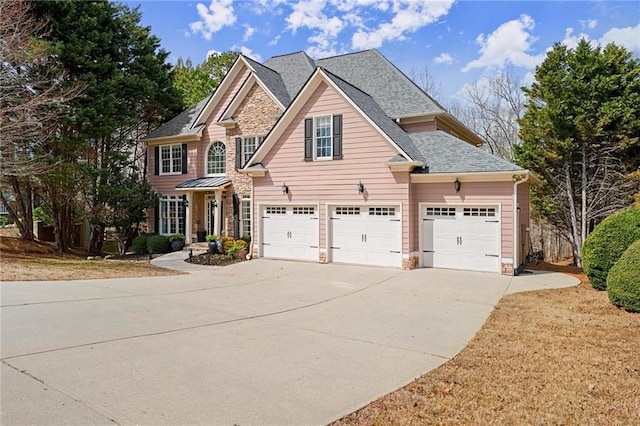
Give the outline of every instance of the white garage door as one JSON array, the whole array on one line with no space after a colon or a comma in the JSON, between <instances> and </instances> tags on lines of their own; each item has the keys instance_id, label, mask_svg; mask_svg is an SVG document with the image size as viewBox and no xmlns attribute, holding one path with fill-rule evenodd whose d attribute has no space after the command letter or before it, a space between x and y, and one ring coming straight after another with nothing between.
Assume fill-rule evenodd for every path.
<instances>
[{"instance_id":1,"label":"white garage door","mask_svg":"<svg viewBox=\"0 0 640 426\"><path fill-rule=\"evenodd\" d=\"M266 206L261 209L262 237L262 257L315 261L319 261L318 236L318 214L316 206Z\"/></svg>"},{"instance_id":2,"label":"white garage door","mask_svg":"<svg viewBox=\"0 0 640 426\"><path fill-rule=\"evenodd\" d=\"M474 207L470 206L440 207L422 206L421 210L422 228L422 266L493 272L500 272L500 230L499 211L497 207Z\"/></svg>"},{"instance_id":3,"label":"white garage door","mask_svg":"<svg viewBox=\"0 0 640 426\"><path fill-rule=\"evenodd\" d=\"M400 210L399 206L333 206L330 211L330 260L334 262L400 267L402 266L402 226Z\"/></svg>"}]
</instances>

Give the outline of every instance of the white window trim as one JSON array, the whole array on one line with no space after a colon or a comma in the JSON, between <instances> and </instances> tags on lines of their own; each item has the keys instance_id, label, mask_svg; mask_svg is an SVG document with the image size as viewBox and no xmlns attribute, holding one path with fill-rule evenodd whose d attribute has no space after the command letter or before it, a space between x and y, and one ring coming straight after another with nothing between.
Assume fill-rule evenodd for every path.
<instances>
[{"instance_id":1,"label":"white window trim","mask_svg":"<svg viewBox=\"0 0 640 426\"><path fill-rule=\"evenodd\" d=\"M169 144L167 145L160 145L158 152L159 157L158 161L159 167L158 173L165 176L172 175L179 175L183 174L182 167L183 160L182 157L182 144ZM175 158L173 156L173 148L178 146L180 153L180 171L174 171L173 162ZM170 172L164 172L163 169L163 154L162 156L163 149L169 149Z\"/></svg>"},{"instance_id":2,"label":"white window trim","mask_svg":"<svg viewBox=\"0 0 640 426\"><path fill-rule=\"evenodd\" d=\"M161 235L171 235L176 233L180 233L184 234L185 229L181 229L180 223L181 213L183 210L183 200L181 196L163 196L159 198L160 205L158 210L159 216L157 219L158 221L158 230ZM170 229L169 223L167 226L167 231L164 230L163 223L168 216L163 216L163 210L162 205L163 203L167 204L167 213L170 210L168 204L170 203L175 204L175 209L176 214L175 219L175 229ZM183 228L187 227L186 226L186 218L182 217Z\"/></svg>"},{"instance_id":3,"label":"white window trim","mask_svg":"<svg viewBox=\"0 0 640 426\"><path fill-rule=\"evenodd\" d=\"M243 195L240 199L240 227L241 233L240 237L244 237L246 233L244 228L248 222L249 234L253 235L251 211L252 200L250 195ZM244 207L244 203L248 203L248 217L245 217L244 212L245 214Z\"/></svg>"},{"instance_id":4,"label":"white window trim","mask_svg":"<svg viewBox=\"0 0 640 426\"><path fill-rule=\"evenodd\" d=\"M243 165L248 163L248 161L258 148L264 140L266 135L262 134L256 134L252 135L242 136L242 155ZM255 146L253 151L248 155L246 149L246 140L255 138Z\"/></svg>"},{"instance_id":5,"label":"white window trim","mask_svg":"<svg viewBox=\"0 0 640 426\"><path fill-rule=\"evenodd\" d=\"M324 115L320 116L313 117L313 128L312 133L313 143L313 155L314 161L326 161L333 160L333 115ZM329 122L329 141L330 153L328 156L318 157L317 132L317 120L321 118L327 118L328 116Z\"/></svg>"},{"instance_id":6,"label":"white window trim","mask_svg":"<svg viewBox=\"0 0 640 426\"><path fill-rule=\"evenodd\" d=\"M205 153L205 157L204 159L205 163L204 168L205 166L206 177L221 177L226 176L227 164L227 144L223 141L219 140L215 140L209 144ZM211 149L216 143L220 143L224 146L225 152L224 167L225 171L222 173L209 173L209 153Z\"/></svg>"}]
</instances>

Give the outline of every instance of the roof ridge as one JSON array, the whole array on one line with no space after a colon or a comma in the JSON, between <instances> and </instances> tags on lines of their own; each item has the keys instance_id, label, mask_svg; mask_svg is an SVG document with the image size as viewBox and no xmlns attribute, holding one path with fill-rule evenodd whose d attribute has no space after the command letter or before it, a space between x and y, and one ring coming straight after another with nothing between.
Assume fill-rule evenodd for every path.
<instances>
[{"instance_id":1,"label":"roof ridge","mask_svg":"<svg viewBox=\"0 0 640 426\"><path fill-rule=\"evenodd\" d=\"M358 54L367 52L371 51L375 51L376 52L382 56L378 51L377 49L373 48L371 49L367 49L353 52L349 52L337 55L330 56L318 59L318 61L319 61L336 58L345 56Z\"/></svg>"},{"instance_id":2,"label":"roof ridge","mask_svg":"<svg viewBox=\"0 0 640 426\"><path fill-rule=\"evenodd\" d=\"M264 68L277 74L280 75L278 72L267 66L253 59L241 54L245 59L247 59L253 63L257 64Z\"/></svg>"},{"instance_id":3,"label":"roof ridge","mask_svg":"<svg viewBox=\"0 0 640 426\"><path fill-rule=\"evenodd\" d=\"M353 84L337 75L331 72L325 68L321 66L317 66L317 67L326 73L332 76L359 91L369 97L375 102L375 99L368 93Z\"/></svg>"}]
</instances>

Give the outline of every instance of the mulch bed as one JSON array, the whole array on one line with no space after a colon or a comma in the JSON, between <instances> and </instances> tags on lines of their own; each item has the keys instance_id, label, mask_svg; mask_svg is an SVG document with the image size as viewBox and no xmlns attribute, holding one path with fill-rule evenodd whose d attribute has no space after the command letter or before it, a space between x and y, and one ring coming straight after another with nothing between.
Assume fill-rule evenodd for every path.
<instances>
[{"instance_id":1,"label":"mulch bed","mask_svg":"<svg viewBox=\"0 0 640 426\"><path fill-rule=\"evenodd\" d=\"M227 256L219 254L214 254L202 253L204 254L195 255L190 258L185 259L186 262L196 264L202 265L221 266L225 266L233 264L244 261L246 259L228 258Z\"/></svg>"}]
</instances>

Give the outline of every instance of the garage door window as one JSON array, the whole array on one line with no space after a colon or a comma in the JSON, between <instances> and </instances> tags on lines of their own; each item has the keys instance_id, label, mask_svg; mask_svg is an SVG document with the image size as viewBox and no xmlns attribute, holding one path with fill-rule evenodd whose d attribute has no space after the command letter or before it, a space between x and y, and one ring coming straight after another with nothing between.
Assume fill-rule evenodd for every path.
<instances>
[{"instance_id":1,"label":"garage door window","mask_svg":"<svg viewBox=\"0 0 640 426\"><path fill-rule=\"evenodd\" d=\"M370 208L369 209L369 215L372 216L395 216L397 210L393 207L372 207Z\"/></svg>"},{"instance_id":2,"label":"garage door window","mask_svg":"<svg viewBox=\"0 0 640 426\"><path fill-rule=\"evenodd\" d=\"M447 207L429 207L427 208L426 209L426 215L428 216L449 217L454 217L456 212L456 208L454 207L451 208Z\"/></svg>"},{"instance_id":3,"label":"garage door window","mask_svg":"<svg viewBox=\"0 0 640 426\"><path fill-rule=\"evenodd\" d=\"M286 214L286 207L267 207L266 209L266 213L269 214L282 215Z\"/></svg>"},{"instance_id":4,"label":"garage door window","mask_svg":"<svg viewBox=\"0 0 640 426\"><path fill-rule=\"evenodd\" d=\"M360 215L360 208L358 207L336 207L335 212L336 215Z\"/></svg>"},{"instance_id":5,"label":"garage door window","mask_svg":"<svg viewBox=\"0 0 640 426\"><path fill-rule=\"evenodd\" d=\"M464 208L463 213L464 216L471 217L495 217L496 213L496 209L494 208Z\"/></svg>"},{"instance_id":6,"label":"garage door window","mask_svg":"<svg viewBox=\"0 0 640 426\"><path fill-rule=\"evenodd\" d=\"M293 214L296 215L311 215L315 214L315 207L293 207Z\"/></svg>"}]
</instances>

